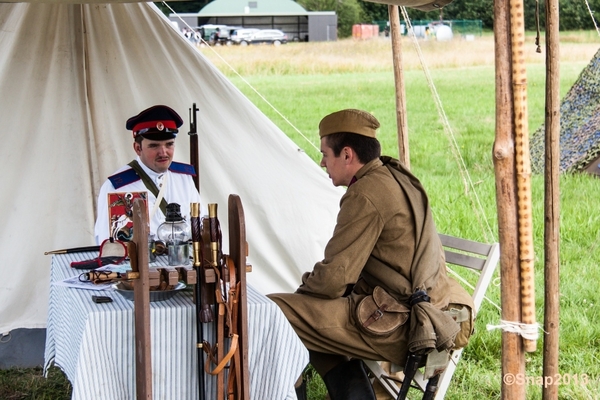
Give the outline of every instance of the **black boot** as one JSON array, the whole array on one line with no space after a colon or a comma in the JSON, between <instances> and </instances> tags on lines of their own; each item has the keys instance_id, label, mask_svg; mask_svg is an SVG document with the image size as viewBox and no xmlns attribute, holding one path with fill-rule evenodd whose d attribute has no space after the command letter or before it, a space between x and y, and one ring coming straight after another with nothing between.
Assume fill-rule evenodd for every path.
<instances>
[{"instance_id":1,"label":"black boot","mask_svg":"<svg viewBox=\"0 0 600 400\"><path fill-rule=\"evenodd\" d=\"M364 367L362 360L358 359L354 359L337 366L328 372L323 378L323 380L328 390L331 400L376 400L375 394Z\"/></svg>"},{"instance_id":2,"label":"black boot","mask_svg":"<svg viewBox=\"0 0 600 400\"><path fill-rule=\"evenodd\" d=\"M297 397L298 400L307 400L307 391L306 382L307 381L303 380L301 385L297 387L295 387L295 389Z\"/></svg>"}]
</instances>

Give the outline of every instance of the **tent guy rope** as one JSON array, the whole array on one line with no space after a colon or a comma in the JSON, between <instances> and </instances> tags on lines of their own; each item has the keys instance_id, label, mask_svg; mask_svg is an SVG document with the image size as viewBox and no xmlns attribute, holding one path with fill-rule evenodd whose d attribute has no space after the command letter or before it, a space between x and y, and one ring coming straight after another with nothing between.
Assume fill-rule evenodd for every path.
<instances>
[{"instance_id":1,"label":"tent guy rope","mask_svg":"<svg viewBox=\"0 0 600 400\"><path fill-rule=\"evenodd\" d=\"M475 286L470 283L456 272L453 270L447 267L447 271L462 283L468 287L472 290L475 290ZM499 311L501 311L502 310L500 306L486 295L484 298L486 300L492 305Z\"/></svg>"},{"instance_id":2,"label":"tent guy rope","mask_svg":"<svg viewBox=\"0 0 600 400\"><path fill-rule=\"evenodd\" d=\"M491 227L483 209L481 202L467 168L454 134L451 127L440 98L428 68L426 64L417 39L413 30L412 38L416 49L425 75L433 97L445 132L451 144L452 153L458 166L464 186L466 194L472 194L476 200L471 199L476 216L480 225L486 241L493 242L494 238ZM253 91L276 113L310 145L316 150L320 151L319 147L316 145L254 87L229 63L217 52L211 46L211 49L216 56L238 77ZM179 16L165 1L161 2L186 26L191 29L193 28ZM412 27L410 20L405 7L400 7L401 11L409 29ZM203 38L200 39L207 45Z\"/></svg>"},{"instance_id":3,"label":"tent guy rope","mask_svg":"<svg viewBox=\"0 0 600 400\"><path fill-rule=\"evenodd\" d=\"M480 200L461 153L453 131L432 77L430 73L413 28L409 17L405 7L400 7L404 19L407 25L408 32L412 32L410 36L418 55L419 59L421 65L427 81L446 135L450 141L452 154L459 168L464 187L465 194L472 194L474 198L471 198L477 219L482 228L483 233L487 242L493 242L494 238L491 227L487 218Z\"/></svg>"},{"instance_id":4,"label":"tent guy rope","mask_svg":"<svg viewBox=\"0 0 600 400\"><path fill-rule=\"evenodd\" d=\"M517 333L525 339L533 341L537 341L539 337L539 330L542 329L540 323L529 324L518 322L501 320L499 325L494 325L490 324L486 325L487 330L489 331L497 329L501 329L506 332Z\"/></svg>"},{"instance_id":5,"label":"tent guy rope","mask_svg":"<svg viewBox=\"0 0 600 400\"><path fill-rule=\"evenodd\" d=\"M600 36L600 30L596 21L593 14L594 14L589 4L588 0L585 0L586 6L593 22L596 30L599 36Z\"/></svg>"},{"instance_id":6,"label":"tent guy rope","mask_svg":"<svg viewBox=\"0 0 600 400\"><path fill-rule=\"evenodd\" d=\"M447 115L445 111L440 97L416 37L409 17L405 7L399 7L406 22L409 32L413 32L411 37L418 54L420 62L433 97L444 131L450 143L450 147L455 160L458 166L464 188L464 193L469 197L476 216L486 241L491 243L495 241L490 224L484 210L474 184L472 180L461 152ZM201 37L202 42L206 45L210 47L212 52L239 78L253 91L278 115L316 150L320 151L319 147L316 145L305 135L264 96L249 82L226 60ZM193 31L193 28L174 11L165 1L161 2L186 26ZM498 305L487 297L484 298L500 311L501 309ZM459 279L469 285L463 277ZM451 271L456 275L455 271Z\"/></svg>"},{"instance_id":7,"label":"tent guy rope","mask_svg":"<svg viewBox=\"0 0 600 400\"><path fill-rule=\"evenodd\" d=\"M270 102L254 87L232 66L218 53L210 46L206 42L202 37L201 40L205 45L209 46L215 55L238 77L253 91L275 112L291 127L311 145L315 150L320 151L320 148L317 146L307 137L285 116ZM161 2L167 7L176 15L178 19L182 22L189 28L193 30L190 25L181 18L165 1Z\"/></svg>"}]
</instances>

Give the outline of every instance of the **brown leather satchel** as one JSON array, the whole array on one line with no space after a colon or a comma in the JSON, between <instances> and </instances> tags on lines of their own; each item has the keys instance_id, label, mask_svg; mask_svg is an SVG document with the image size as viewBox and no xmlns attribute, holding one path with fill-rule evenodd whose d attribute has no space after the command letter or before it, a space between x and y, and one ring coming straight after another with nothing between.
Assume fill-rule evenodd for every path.
<instances>
[{"instance_id":1,"label":"brown leather satchel","mask_svg":"<svg viewBox=\"0 0 600 400\"><path fill-rule=\"evenodd\" d=\"M376 286L372 294L365 297L359 302L356 308L356 318L361 329L367 333L375 335L389 335L406 322L409 316L410 309L406 306L399 302L385 291L382 287Z\"/></svg>"}]
</instances>

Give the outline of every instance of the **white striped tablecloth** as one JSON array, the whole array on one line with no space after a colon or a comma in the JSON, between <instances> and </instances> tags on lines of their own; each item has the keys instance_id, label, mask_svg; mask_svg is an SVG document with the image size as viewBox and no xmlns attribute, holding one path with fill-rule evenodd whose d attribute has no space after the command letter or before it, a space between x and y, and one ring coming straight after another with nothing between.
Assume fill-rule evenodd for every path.
<instances>
[{"instance_id":1,"label":"white striped tablecloth","mask_svg":"<svg viewBox=\"0 0 600 400\"><path fill-rule=\"evenodd\" d=\"M73 386L72 399L115 400L135 399L135 363L133 302L125 299L116 291L92 291L51 284L85 272L70 268L71 261L81 261L95 257L97 253L74 253L53 256L45 354L45 370L54 363L63 370ZM250 398L256 400L295 399L294 384L308 362L308 352L277 305L248 285L247 289L250 391ZM152 387L154 399L169 400L198 399L195 307L191 292L186 290L165 301L151 302L151 327ZM205 375L207 399L214 399L213 389L214 380ZM91 295L110 296L114 302L97 304L92 301ZM204 324L204 333L209 336L214 330L210 324Z\"/></svg>"}]
</instances>

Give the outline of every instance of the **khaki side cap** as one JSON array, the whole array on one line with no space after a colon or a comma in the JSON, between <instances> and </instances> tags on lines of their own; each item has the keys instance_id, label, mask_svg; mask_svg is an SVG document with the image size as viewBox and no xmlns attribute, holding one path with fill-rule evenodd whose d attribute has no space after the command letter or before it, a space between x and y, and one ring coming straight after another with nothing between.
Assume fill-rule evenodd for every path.
<instances>
[{"instance_id":1,"label":"khaki side cap","mask_svg":"<svg viewBox=\"0 0 600 400\"><path fill-rule=\"evenodd\" d=\"M373 138L376 138L376 131L380 126L379 121L371 114L365 111L354 109L345 109L328 115L322 119L319 125L319 135L322 137L332 134L342 132L349 132Z\"/></svg>"}]
</instances>

